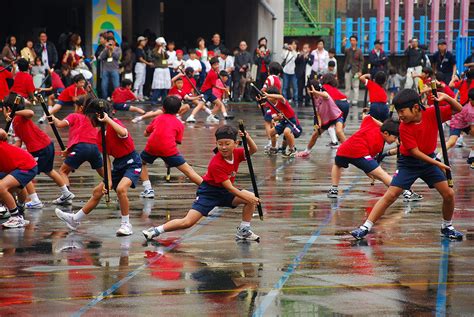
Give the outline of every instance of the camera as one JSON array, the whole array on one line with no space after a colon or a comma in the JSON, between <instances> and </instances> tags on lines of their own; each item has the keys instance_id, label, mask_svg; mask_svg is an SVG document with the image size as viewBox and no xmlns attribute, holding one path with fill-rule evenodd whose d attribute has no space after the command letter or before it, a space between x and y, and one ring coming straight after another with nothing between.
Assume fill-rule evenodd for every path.
<instances>
[{"instance_id":1,"label":"camera","mask_svg":"<svg viewBox=\"0 0 474 317\"><path fill-rule=\"evenodd\" d=\"M284 43L283 48L284 49L288 50L289 46L289 44L288 43Z\"/></svg>"}]
</instances>

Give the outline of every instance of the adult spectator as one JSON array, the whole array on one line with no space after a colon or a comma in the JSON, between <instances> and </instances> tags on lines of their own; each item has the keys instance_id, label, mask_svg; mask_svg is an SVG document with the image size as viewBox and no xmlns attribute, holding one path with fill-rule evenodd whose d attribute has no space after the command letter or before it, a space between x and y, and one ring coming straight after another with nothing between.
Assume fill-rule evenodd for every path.
<instances>
[{"instance_id":1,"label":"adult spectator","mask_svg":"<svg viewBox=\"0 0 474 317\"><path fill-rule=\"evenodd\" d=\"M107 42L106 38L106 33L104 32L99 35L99 44L96 49L94 53L94 56L97 61L96 66L96 87L98 94L98 95L102 96L101 87L101 78L102 64L103 64L101 60L99 60L99 57L101 53L105 48L106 42Z\"/></svg>"},{"instance_id":2,"label":"adult spectator","mask_svg":"<svg viewBox=\"0 0 474 317\"><path fill-rule=\"evenodd\" d=\"M342 42L342 49L345 55L344 68L345 94L352 103L353 105L357 105L359 98L359 85L360 81L359 78L362 74L362 71L364 63L364 58L361 49L357 47L358 40L357 36L353 35L350 38L350 47L346 49L345 46L346 46L347 38L344 38ZM351 88L353 91L353 96L354 97L350 98L351 92Z\"/></svg>"},{"instance_id":3,"label":"adult spectator","mask_svg":"<svg viewBox=\"0 0 474 317\"><path fill-rule=\"evenodd\" d=\"M264 43L260 44L259 45L254 52L253 58L254 64L258 65L257 66L257 74L255 79L258 87L261 89L267 77L268 73L268 68L267 70L268 65L271 61L270 51L266 46Z\"/></svg>"},{"instance_id":4,"label":"adult spectator","mask_svg":"<svg viewBox=\"0 0 474 317\"><path fill-rule=\"evenodd\" d=\"M314 55L310 54L310 48L308 43L304 43L301 50L296 58L295 63L295 73L297 78L298 94L299 97L298 102L298 106L303 106L303 95L306 107L309 103L309 96L306 92L305 89L308 78L312 72L312 66L314 58Z\"/></svg>"},{"instance_id":5,"label":"adult spectator","mask_svg":"<svg viewBox=\"0 0 474 317\"><path fill-rule=\"evenodd\" d=\"M56 48L54 44L48 41L47 33L43 32L39 32L39 42L35 43L34 48L37 56L41 57L43 64L49 68L54 68L58 62L58 53Z\"/></svg>"},{"instance_id":6,"label":"adult spectator","mask_svg":"<svg viewBox=\"0 0 474 317\"><path fill-rule=\"evenodd\" d=\"M123 72L122 75L123 79L127 79L133 82L133 66L135 62L135 55L129 43L123 39L121 46L122 51L121 66L122 70L123 68Z\"/></svg>"},{"instance_id":7,"label":"adult spectator","mask_svg":"<svg viewBox=\"0 0 474 317\"><path fill-rule=\"evenodd\" d=\"M250 78L250 67L252 63L252 56L247 50L248 47L246 41L241 41L239 44L239 49L237 53L234 57L234 66L235 68L233 82L234 80L234 97L235 101L240 102L244 97L246 86Z\"/></svg>"},{"instance_id":8,"label":"adult spectator","mask_svg":"<svg viewBox=\"0 0 474 317\"><path fill-rule=\"evenodd\" d=\"M281 64L283 68L283 82L282 93L284 97L288 100L290 100L290 95L289 93L290 85L292 86L293 94L293 100L295 104L298 100L298 89L297 80L296 76L295 71L296 66L295 61L298 54L297 51L297 41L293 40L290 44L285 44L281 56L283 60Z\"/></svg>"},{"instance_id":9,"label":"adult spectator","mask_svg":"<svg viewBox=\"0 0 474 317\"><path fill-rule=\"evenodd\" d=\"M234 58L226 47L220 51L220 54L218 58L219 62L219 71L225 70L229 75L229 78L226 85L230 86L232 82L232 78L234 70Z\"/></svg>"},{"instance_id":10,"label":"adult spectator","mask_svg":"<svg viewBox=\"0 0 474 317\"><path fill-rule=\"evenodd\" d=\"M30 64L31 65L33 65L36 57L36 54L33 48L33 41L31 40L27 40L26 45L21 51L20 53L22 58L26 59Z\"/></svg>"},{"instance_id":11,"label":"adult spectator","mask_svg":"<svg viewBox=\"0 0 474 317\"><path fill-rule=\"evenodd\" d=\"M215 55L215 56L219 56L224 49L226 49L226 47L222 44L221 37L219 33L216 33L212 36L211 43L208 47L208 48L210 51L214 51Z\"/></svg>"},{"instance_id":12,"label":"adult spectator","mask_svg":"<svg viewBox=\"0 0 474 317\"><path fill-rule=\"evenodd\" d=\"M456 73L456 59L455 55L447 50L447 44L445 40L440 40L438 43L438 51L432 55L432 67L436 74L436 79L444 82L448 84L453 80Z\"/></svg>"},{"instance_id":13,"label":"adult spectator","mask_svg":"<svg viewBox=\"0 0 474 317\"><path fill-rule=\"evenodd\" d=\"M323 39L319 39L317 42L317 48L312 51L311 54L313 60L312 67L311 78L314 78L315 76L319 77L327 73L328 64L329 60L329 56L328 52L324 47L325 43Z\"/></svg>"},{"instance_id":14,"label":"adult spectator","mask_svg":"<svg viewBox=\"0 0 474 317\"><path fill-rule=\"evenodd\" d=\"M152 89L152 96L151 100L154 102L163 102L166 96L168 91L171 87L171 79L167 61L169 56L166 51L166 40L162 37L158 37L155 41L155 47L152 52L152 56L154 67L155 67L153 76Z\"/></svg>"},{"instance_id":15,"label":"adult spectator","mask_svg":"<svg viewBox=\"0 0 474 317\"><path fill-rule=\"evenodd\" d=\"M382 43L383 42L378 39L374 41L374 46L373 50L369 53L369 63L371 66L370 70L371 78L374 78L375 74L380 71L387 73L387 64L388 60L386 54L382 48Z\"/></svg>"},{"instance_id":16,"label":"adult spectator","mask_svg":"<svg viewBox=\"0 0 474 317\"><path fill-rule=\"evenodd\" d=\"M413 38L409 43L408 47L404 52L408 59L407 64L407 72L406 77L405 88L415 88L419 86L419 78L417 77L413 78L413 75L417 75L421 74L423 65L426 61L425 52L419 47L418 38Z\"/></svg>"},{"instance_id":17,"label":"adult spectator","mask_svg":"<svg viewBox=\"0 0 474 317\"><path fill-rule=\"evenodd\" d=\"M107 41L106 46L99 56L99 60L103 61L102 62L101 77L102 98L105 99L110 96L109 89L109 82L111 82L114 90L119 87L120 81L119 70L119 66L120 60L122 53L121 49L117 45L114 37L107 37Z\"/></svg>"},{"instance_id":18,"label":"adult spectator","mask_svg":"<svg viewBox=\"0 0 474 317\"><path fill-rule=\"evenodd\" d=\"M18 58L19 58L19 52L17 51L16 44L16 37L14 36L8 36L7 39L6 43L1 53L1 59L4 64L10 64Z\"/></svg>"},{"instance_id":19,"label":"adult spectator","mask_svg":"<svg viewBox=\"0 0 474 317\"><path fill-rule=\"evenodd\" d=\"M62 60L62 64L67 64L70 68L72 76L77 76L75 75L82 74L86 80L91 80L93 76L92 72L89 69L85 63L84 58L84 54L81 45L81 37L75 33L71 35L69 43L68 48L64 54Z\"/></svg>"},{"instance_id":20,"label":"adult spectator","mask_svg":"<svg viewBox=\"0 0 474 317\"><path fill-rule=\"evenodd\" d=\"M84 57L84 53L81 44L82 41L80 35L76 33L73 33L70 38L69 45L69 50L74 51L82 60Z\"/></svg>"},{"instance_id":21,"label":"adult spectator","mask_svg":"<svg viewBox=\"0 0 474 317\"><path fill-rule=\"evenodd\" d=\"M146 77L146 65L153 67L153 63L149 62L146 55L145 50L144 50L147 44L148 39L143 36L139 36L137 39L137 47L135 53L136 58L136 62L134 70L135 70L135 74L134 91L139 100L143 100L144 96L143 91L143 87L145 83Z\"/></svg>"},{"instance_id":22,"label":"adult spectator","mask_svg":"<svg viewBox=\"0 0 474 317\"><path fill-rule=\"evenodd\" d=\"M474 51L472 51L471 55L466 58L464 62L464 67L468 69L474 69Z\"/></svg>"}]
</instances>

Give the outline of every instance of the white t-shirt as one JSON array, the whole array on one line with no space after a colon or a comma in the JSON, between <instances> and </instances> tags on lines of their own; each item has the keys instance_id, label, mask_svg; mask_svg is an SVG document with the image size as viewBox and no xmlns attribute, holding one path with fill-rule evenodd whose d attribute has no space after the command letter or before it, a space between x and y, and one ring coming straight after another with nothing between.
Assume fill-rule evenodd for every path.
<instances>
[{"instance_id":1,"label":"white t-shirt","mask_svg":"<svg viewBox=\"0 0 474 317\"><path fill-rule=\"evenodd\" d=\"M227 56L225 60L220 57L218 57L219 61L219 70L225 70L228 68L234 68L234 60L233 56Z\"/></svg>"},{"instance_id":2,"label":"white t-shirt","mask_svg":"<svg viewBox=\"0 0 474 317\"><path fill-rule=\"evenodd\" d=\"M169 55L168 60L168 67L174 67L176 60L177 62L176 51L167 51L168 57Z\"/></svg>"},{"instance_id":3,"label":"white t-shirt","mask_svg":"<svg viewBox=\"0 0 474 317\"><path fill-rule=\"evenodd\" d=\"M193 59L195 60L188 59L185 63L185 67L192 67L194 69L195 73L195 74L199 74L201 69L201 64L199 60L197 59Z\"/></svg>"},{"instance_id":4,"label":"white t-shirt","mask_svg":"<svg viewBox=\"0 0 474 317\"><path fill-rule=\"evenodd\" d=\"M312 66L312 70L317 73L320 74L326 73L328 67L329 57L328 53L324 48L321 52L317 49L316 49L312 51L311 55L315 56L314 57L314 60Z\"/></svg>"},{"instance_id":5,"label":"white t-shirt","mask_svg":"<svg viewBox=\"0 0 474 317\"><path fill-rule=\"evenodd\" d=\"M283 50L281 57L284 62L286 59L286 64L284 68L283 67L283 72L290 75L295 74L295 61L297 56L297 52L295 51Z\"/></svg>"},{"instance_id":6,"label":"white t-shirt","mask_svg":"<svg viewBox=\"0 0 474 317\"><path fill-rule=\"evenodd\" d=\"M334 61L335 65L334 71L332 72L331 73L335 75L337 75L337 61L335 57L331 57L333 58L329 58L328 62L330 61Z\"/></svg>"}]
</instances>

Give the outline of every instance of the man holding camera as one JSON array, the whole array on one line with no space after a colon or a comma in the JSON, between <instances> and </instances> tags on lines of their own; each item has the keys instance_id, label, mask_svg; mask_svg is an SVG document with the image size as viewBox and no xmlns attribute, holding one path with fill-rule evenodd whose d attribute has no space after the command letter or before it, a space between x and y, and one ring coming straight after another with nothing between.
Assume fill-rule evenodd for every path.
<instances>
[{"instance_id":1,"label":"man holding camera","mask_svg":"<svg viewBox=\"0 0 474 317\"><path fill-rule=\"evenodd\" d=\"M285 98L290 101L288 91L291 82L293 93L293 101L295 104L298 100L298 86L296 74L295 75L296 66L295 62L298 54L297 51L297 41L293 40L290 44L285 43L282 54L281 56L283 60L281 64L283 68L283 83L282 94Z\"/></svg>"},{"instance_id":2,"label":"man holding camera","mask_svg":"<svg viewBox=\"0 0 474 317\"><path fill-rule=\"evenodd\" d=\"M119 64L121 57L122 53L121 48L116 45L115 37L107 36L107 42L105 48L100 54L98 59L102 62L101 71L101 88L102 98L105 99L110 96L109 91L109 82L112 82L113 87L112 91L119 87L120 83L119 68Z\"/></svg>"}]
</instances>

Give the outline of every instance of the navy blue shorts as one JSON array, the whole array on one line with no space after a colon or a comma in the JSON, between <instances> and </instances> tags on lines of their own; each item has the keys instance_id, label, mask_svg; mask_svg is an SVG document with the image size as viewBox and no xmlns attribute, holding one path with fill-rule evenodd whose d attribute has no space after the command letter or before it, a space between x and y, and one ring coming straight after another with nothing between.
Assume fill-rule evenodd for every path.
<instances>
[{"instance_id":1,"label":"navy blue shorts","mask_svg":"<svg viewBox=\"0 0 474 317\"><path fill-rule=\"evenodd\" d=\"M272 116L270 109L269 109L265 107L263 108L264 110L264 121L271 123L273 119Z\"/></svg>"},{"instance_id":2,"label":"navy blue shorts","mask_svg":"<svg viewBox=\"0 0 474 317\"><path fill-rule=\"evenodd\" d=\"M122 178L126 177L130 179L132 182L131 188L135 188L139 180L142 168L142 162L140 157L136 151L133 152L123 157L114 159L113 164L113 168L111 172L112 180L112 187L115 191Z\"/></svg>"},{"instance_id":3,"label":"navy blue shorts","mask_svg":"<svg viewBox=\"0 0 474 317\"><path fill-rule=\"evenodd\" d=\"M172 156L164 157L160 157L165 163L168 167L177 167L182 165L186 163L186 161L182 155L178 153L178 154ZM145 151L142 151L140 155L141 159L145 162L149 164L151 164L159 157L150 154Z\"/></svg>"},{"instance_id":4,"label":"navy blue shorts","mask_svg":"<svg viewBox=\"0 0 474 317\"><path fill-rule=\"evenodd\" d=\"M55 153L54 144L51 142L48 146L39 151L33 152L31 154L37 162L38 164L38 169L37 173L39 174L43 172L44 173L48 173L52 171L53 169L54 159Z\"/></svg>"},{"instance_id":5,"label":"navy blue shorts","mask_svg":"<svg viewBox=\"0 0 474 317\"><path fill-rule=\"evenodd\" d=\"M97 169L103 167L102 155L100 153L97 145L93 144L85 143L78 143L70 150L68 155L64 162L66 164L74 169L78 169L85 161L89 162L92 169Z\"/></svg>"},{"instance_id":6,"label":"navy blue shorts","mask_svg":"<svg viewBox=\"0 0 474 317\"><path fill-rule=\"evenodd\" d=\"M460 129L456 128L450 128L450 131L449 136L455 135L459 137L460 137L461 133L463 132L468 135L469 135L471 130L470 126Z\"/></svg>"},{"instance_id":7,"label":"navy blue shorts","mask_svg":"<svg viewBox=\"0 0 474 317\"><path fill-rule=\"evenodd\" d=\"M130 105L126 103L113 103L113 106L114 110L119 111L129 111L130 107Z\"/></svg>"},{"instance_id":8,"label":"navy blue shorts","mask_svg":"<svg viewBox=\"0 0 474 317\"><path fill-rule=\"evenodd\" d=\"M375 169L380 166L379 165L376 160L369 156L358 158L350 158L342 156L337 156L336 154L335 160L335 164L340 167L347 168L349 167L349 164L351 164L365 172L367 174Z\"/></svg>"},{"instance_id":9,"label":"navy blue shorts","mask_svg":"<svg viewBox=\"0 0 474 317\"><path fill-rule=\"evenodd\" d=\"M59 96L65 88L57 88L54 93L54 97L56 98L60 97Z\"/></svg>"},{"instance_id":10,"label":"navy blue shorts","mask_svg":"<svg viewBox=\"0 0 474 317\"><path fill-rule=\"evenodd\" d=\"M23 188L30 182L31 182L38 173L38 166L35 166L35 167L29 170L20 170L18 169L14 170L8 174L6 173L1 173L0 171L0 179L3 179L5 176L10 175L14 177L20 184L19 188Z\"/></svg>"},{"instance_id":11,"label":"navy blue shorts","mask_svg":"<svg viewBox=\"0 0 474 317\"><path fill-rule=\"evenodd\" d=\"M321 127L322 130L327 130L330 126L334 125L338 122L342 122L340 123L344 124L344 120L343 116L342 116L338 118L333 120L326 124L322 126ZM314 116L313 118L313 122L315 126L317 124L317 120Z\"/></svg>"},{"instance_id":12,"label":"navy blue shorts","mask_svg":"<svg viewBox=\"0 0 474 317\"><path fill-rule=\"evenodd\" d=\"M347 118L349 113L350 105L348 101L346 100L336 100L335 103L342 112L343 114L343 122L345 122Z\"/></svg>"},{"instance_id":13,"label":"navy blue shorts","mask_svg":"<svg viewBox=\"0 0 474 317\"><path fill-rule=\"evenodd\" d=\"M385 103L380 103L376 102L378 103L371 103L369 113L372 117L382 122L383 122L389 118L389 108L387 104Z\"/></svg>"},{"instance_id":14,"label":"navy blue shorts","mask_svg":"<svg viewBox=\"0 0 474 317\"><path fill-rule=\"evenodd\" d=\"M74 106L74 102L72 101L67 102L59 100L58 99L57 104L58 104L62 106Z\"/></svg>"},{"instance_id":15,"label":"navy blue shorts","mask_svg":"<svg viewBox=\"0 0 474 317\"><path fill-rule=\"evenodd\" d=\"M430 188L433 188L435 184L446 180L446 176L440 168L434 165L426 163L413 157L400 155L397 161L397 170L390 185L393 186L399 187L406 190L410 189L413 183L420 177ZM435 154L431 154L430 157L434 158Z\"/></svg>"},{"instance_id":16,"label":"navy blue shorts","mask_svg":"<svg viewBox=\"0 0 474 317\"><path fill-rule=\"evenodd\" d=\"M203 216L207 216L211 210L217 207L225 207L235 208L237 207L232 205L232 203L235 197L234 195L224 188L212 186L206 183L207 182L202 182L198 189L196 193L196 198L191 208L200 212Z\"/></svg>"},{"instance_id":17,"label":"navy blue shorts","mask_svg":"<svg viewBox=\"0 0 474 317\"><path fill-rule=\"evenodd\" d=\"M217 100L217 97L212 93L212 89L209 89L207 90L203 92L202 92L204 99L206 102L208 101L212 103L216 100Z\"/></svg>"},{"instance_id":18,"label":"navy blue shorts","mask_svg":"<svg viewBox=\"0 0 474 317\"><path fill-rule=\"evenodd\" d=\"M395 94L399 92L399 87L391 87L387 90L390 90L388 91Z\"/></svg>"},{"instance_id":19,"label":"navy blue shorts","mask_svg":"<svg viewBox=\"0 0 474 317\"><path fill-rule=\"evenodd\" d=\"M291 131L293 134L295 138L297 138L301 135L302 131L302 129L300 125L296 123L296 119L294 118L290 118L290 121L297 127L299 131L296 131L293 127L288 121L284 119L279 122L275 127L275 129L278 135L283 135L285 129L287 128L291 129Z\"/></svg>"}]
</instances>

